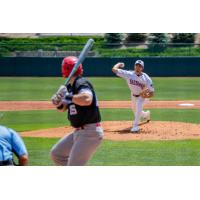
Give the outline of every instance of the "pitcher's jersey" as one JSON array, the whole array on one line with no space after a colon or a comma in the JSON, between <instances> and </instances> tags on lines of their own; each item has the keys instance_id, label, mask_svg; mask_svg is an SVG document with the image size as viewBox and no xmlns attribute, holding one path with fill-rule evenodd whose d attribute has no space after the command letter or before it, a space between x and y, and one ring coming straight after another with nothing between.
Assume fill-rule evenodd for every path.
<instances>
[{"instance_id":1,"label":"pitcher's jersey","mask_svg":"<svg viewBox=\"0 0 200 200\"><path fill-rule=\"evenodd\" d=\"M126 80L129 87L133 95L139 95L142 91L144 88L148 88L150 91L154 92L153 84L151 79L146 73L142 73L139 77L135 72L136 71L130 71L119 69L118 70L116 74L116 75L125 79Z\"/></svg>"}]
</instances>

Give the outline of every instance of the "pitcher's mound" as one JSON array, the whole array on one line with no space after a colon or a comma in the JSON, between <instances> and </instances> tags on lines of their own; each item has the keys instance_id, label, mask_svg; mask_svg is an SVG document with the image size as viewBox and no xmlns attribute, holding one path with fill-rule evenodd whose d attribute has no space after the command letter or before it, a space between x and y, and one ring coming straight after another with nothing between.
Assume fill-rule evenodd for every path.
<instances>
[{"instance_id":1,"label":"pitcher's mound","mask_svg":"<svg viewBox=\"0 0 200 200\"><path fill-rule=\"evenodd\" d=\"M105 135L105 139L122 141L133 140L171 140L194 139L200 139L200 125L197 124L178 122L154 121L140 126L141 129L139 133L135 134L131 133L130 131L132 123L133 122L127 121L105 121L107 122L102 122L102 125L104 129ZM70 127L59 127L61 128L56 128L46 129L34 131L22 132L21 135L25 137L61 137L68 134L74 130Z\"/></svg>"}]
</instances>

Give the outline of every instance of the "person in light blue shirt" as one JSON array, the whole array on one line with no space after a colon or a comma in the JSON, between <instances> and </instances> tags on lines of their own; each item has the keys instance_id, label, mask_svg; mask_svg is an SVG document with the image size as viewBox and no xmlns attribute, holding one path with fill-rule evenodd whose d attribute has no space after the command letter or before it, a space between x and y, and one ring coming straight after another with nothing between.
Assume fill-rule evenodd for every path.
<instances>
[{"instance_id":1,"label":"person in light blue shirt","mask_svg":"<svg viewBox=\"0 0 200 200\"><path fill-rule=\"evenodd\" d=\"M15 154L18 159L18 165L23 166L29 165L28 164L28 155L27 150L23 141L19 134L12 129L0 125L0 166L13 165L14 165L13 158L13 154Z\"/></svg>"}]
</instances>

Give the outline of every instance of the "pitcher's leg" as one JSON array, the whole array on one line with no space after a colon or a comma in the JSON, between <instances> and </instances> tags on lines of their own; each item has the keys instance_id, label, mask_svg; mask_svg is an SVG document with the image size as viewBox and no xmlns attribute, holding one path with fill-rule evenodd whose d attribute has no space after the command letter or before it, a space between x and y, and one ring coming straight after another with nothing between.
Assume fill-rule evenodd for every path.
<instances>
[{"instance_id":1,"label":"pitcher's leg","mask_svg":"<svg viewBox=\"0 0 200 200\"><path fill-rule=\"evenodd\" d=\"M68 162L69 155L73 145L73 133L71 134L66 136L61 139L60 139L58 143L54 145L50 152L51 158L54 162L57 165L66 166Z\"/></svg>"},{"instance_id":2,"label":"pitcher's leg","mask_svg":"<svg viewBox=\"0 0 200 200\"><path fill-rule=\"evenodd\" d=\"M144 109L141 114L141 118L144 120L148 120L146 121L150 120L150 111L148 110L144 111ZM145 99L143 103L143 106L149 103L151 101L149 99Z\"/></svg>"},{"instance_id":3,"label":"pitcher's leg","mask_svg":"<svg viewBox=\"0 0 200 200\"><path fill-rule=\"evenodd\" d=\"M81 166L86 165L86 164L91 157L95 152L97 148L101 143L102 142L102 138L95 134L94 132L94 136L87 136L87 132L84 136L84 133L79 135L74 143L74 144L71 151L68 164L70 166Z\"/></svg>"},{"instance_id":4,"label":"pitcher's leg","mask_svg":"<svg viewBox=\"0 0 200 200\"><path fill-rule=\"evenodd\" d=\"M144 101L146 99L139 97L138 98L136 102L136 104L135 117L134 124L132 125L137 126L138 126L139 122L140 122L140 118L143 111L143 107Z\"/></svg>"},{"instance_id":5,"label":"pitcher's leg","mask_svg":"<svg viewBox=\"0 0 200 200\"><path fill-rule=\"evenodd\" d=\"M134 114L135 114L136 104L136 97L135 97L131 95L131 108Z\"/></svg>"},{"instance_id":6,"label":"pitcher's leg","mask_svg":"<svg viewBox=\"0 0 200 200\"><path fill-rule=\"evenodd\" d=\"M131 107L134 115L133 124L133 128L134 126L134 125L136 114L137 100L137 98L131 95Z\"/></svg>"}]
</instances>

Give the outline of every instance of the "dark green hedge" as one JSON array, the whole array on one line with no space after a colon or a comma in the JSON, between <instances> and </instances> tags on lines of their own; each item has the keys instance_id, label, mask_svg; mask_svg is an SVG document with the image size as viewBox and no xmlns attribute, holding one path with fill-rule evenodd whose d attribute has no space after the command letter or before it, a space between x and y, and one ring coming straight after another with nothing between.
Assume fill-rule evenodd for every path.
<instances>
[{"instance_id":1,"label":"dark green hedge","mask_svg":"<svg viewBox=\"0 0 200 200\"><path fill-rule=\"evenodd\" d=\"M57 50L64 51L80 51L83 47L83 46L90 37L90 36L64 36L60 37L55 37L33 38L4 38L0 37L0 56L9 56L11 52L16 51L37 51L40 49L48 51L53 51ZM103 37L99 36L91 36L95 39L95 44L92 49L96 54L96 56L113 57L132 57L136 56L140 57L145 56L200 56L200 47L194 47L194 45L189 44L185 47L175 47L168 45L168 48L167 48L161 52L152 51L152 52L147 51L147 49L143 47L142 48L134 47L123 46L123 48L119 48L119 45L107 46L105 48L105 42Z\"/></svg>"}]
</instances>

